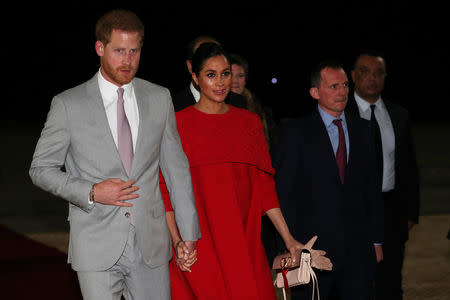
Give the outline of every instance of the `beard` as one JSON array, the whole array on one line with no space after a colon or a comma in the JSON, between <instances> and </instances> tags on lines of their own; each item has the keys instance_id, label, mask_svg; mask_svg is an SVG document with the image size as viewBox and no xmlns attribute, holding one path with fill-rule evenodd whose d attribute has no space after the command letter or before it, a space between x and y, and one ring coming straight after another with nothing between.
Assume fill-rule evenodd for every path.
<instances>
[{"instance_id":1,"label":"beard","mask_svg":"<svg viewBox=\"0 0 450 300\"><path fill-rule=\"evenodd\" d=\"M103 63L102 68L104 72L109 79L109 80L118 85L124 85L130 83L131 81L135 76L137 71L137 67L121 65L121 66L115 68L110 65L107 63ZM126 70L129 72L124 72L121 70Z\"/></svg>"}]
</instances>

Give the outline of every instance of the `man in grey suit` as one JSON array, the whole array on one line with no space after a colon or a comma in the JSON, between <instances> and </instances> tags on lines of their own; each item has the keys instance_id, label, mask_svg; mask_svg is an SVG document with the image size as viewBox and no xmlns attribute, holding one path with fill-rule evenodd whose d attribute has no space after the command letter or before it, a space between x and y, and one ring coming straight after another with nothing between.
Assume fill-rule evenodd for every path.
<instances>
[{"instance_id":1,"label":"man in grey suit","mask_svg":"<svg viewBox=\"0 0 450 300\"><path fill-rule=\"evenodd\" d=\"M165 88L135 77L139 63L145 27L134 13L122 10L114 10L101 17L97 23L95 49L100 58L100 70L92 79L53 98L46 122L35 150L29 174L34 184L68 201L69 205L70 237L68 261L77 274L84 299L120 299L122 295L127 299L170 299L170 288L168 262L171 258L171 245L159 183L159 169L163 173L171 198L179 230L184 242L177 245L185 251L186 256L195 249L196 240L200 238L200 231L191 182L188 161L182 149L177 129L173 107L169 91Z\"/></svg>"}]
</instances>

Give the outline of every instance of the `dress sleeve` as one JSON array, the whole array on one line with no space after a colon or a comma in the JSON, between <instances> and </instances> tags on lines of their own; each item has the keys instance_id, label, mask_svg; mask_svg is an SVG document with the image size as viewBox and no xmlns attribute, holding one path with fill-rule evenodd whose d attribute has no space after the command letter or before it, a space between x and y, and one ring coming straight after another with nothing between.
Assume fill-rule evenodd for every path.
<instances>
[{"instance_id":1,"label":"dress sleeve","mask_svg":"<svg viewBox=\"0 0 450 300\"><path fill-rule=\"evenodd\" d=\"M160 184L160 188L164 204L166 212L173 211L172 204L171 206L170 196L163 176L160 169L159 174Z\"/></svg>"},{"instance_id":2,"label":"dress sleeve","mask_svg":"<svg viewBox=\"0 0 450 300\"><path fill-rule=\"evenodd\" d=\"M274 171L267 145L262 124L258 115L254 115L252 128L254 132L250 134L252 140L253 152L250 154L256 159L257 173L257 177L260 195L259 196L261 200L261 214L265 216L265 212L273 208L280 208L276 191L274 177Z\"/></svg>"},{"instance_id":3,"label":"dress sleeve","mask_svg":"<svg viewBox=\"0 0 450 300\"><path fill-rule=\"evenodd\" d=\"M260 191L262 214L265 215L265 212L273 208L278 208L280 207L275 187L275 182L273 176L270 174L260 170L258 170L258 177L260 189L258 190Z\"/></svg>"}]
</instances>

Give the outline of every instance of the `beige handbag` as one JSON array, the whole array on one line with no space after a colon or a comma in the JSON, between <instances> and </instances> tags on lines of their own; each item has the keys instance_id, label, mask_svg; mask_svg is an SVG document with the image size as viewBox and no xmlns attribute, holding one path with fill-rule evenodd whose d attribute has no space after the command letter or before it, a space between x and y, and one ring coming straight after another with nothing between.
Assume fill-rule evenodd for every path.
<instances>
[{"instance_id":1,"label":"beige handbag","mask_svg":"<svg viewBox=\"0 0 450 300\"><path fill-rule=\"evenodd\" d=\"M307 284L312 280L313 290L312 299L314 300L315 291L317 291L318 299L320 299L318 284L316 275L311 266L311 255L309 250L303 249L296 258L294 263L292 263L292 259L290 253L288 253L278 256L274 259L274 263L273 267L277 272L275 283L278 288L282 288L284 299L286 299L286 291L290 292L290 287Z\"/></svg>"},{"instance_id":2,"label":"beige handbag","mask_svg":"<svg viewBox=\"0 0 450 300\"><path fill-rule=\"evenodd\" d=\"M316 251L314 261L310 251L318 236L314 236L297 255L293 262L290 253L286 253L275 257L272 268L277 271L277 275L274 284L279 288L283 288L283 295L286 300L286 291L290 292L290 287L307 284L311 281L313 290L312 295L312 299L314 300L315 293L317 292L317 299L320 300L319 290L317 277L312 267L325 270L332 270L332 265L330 260L324 256L325 252L323 251Z\"/></svg>"}]
</instances>

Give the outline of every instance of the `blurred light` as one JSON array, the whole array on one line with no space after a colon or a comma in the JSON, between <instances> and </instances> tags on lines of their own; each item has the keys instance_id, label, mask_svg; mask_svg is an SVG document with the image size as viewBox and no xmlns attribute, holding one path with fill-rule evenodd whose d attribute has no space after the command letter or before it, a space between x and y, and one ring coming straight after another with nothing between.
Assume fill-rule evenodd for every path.
<instances>
[{"instance_id":1,"label":"blurred light","mask_svg":"<svg viewBox=\"0 0 450 300\"><path fill-rule=\"evenodd\" d=\"M276 77L273 77L271 80L272 83L275 84L279 81L278 80Z\"/></svg>"}]
</instances>

